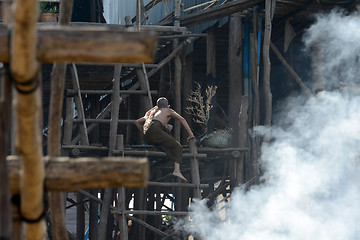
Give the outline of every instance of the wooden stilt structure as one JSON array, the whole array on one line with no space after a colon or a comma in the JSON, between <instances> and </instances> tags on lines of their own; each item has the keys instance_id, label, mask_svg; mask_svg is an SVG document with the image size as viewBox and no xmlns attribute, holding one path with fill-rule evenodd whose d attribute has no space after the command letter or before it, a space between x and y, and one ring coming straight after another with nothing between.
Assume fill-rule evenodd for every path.
<instances>
[{"instance_id":1,"label":"wooden stilt structure","mask_svg":"<svg viewBox=\"0 0 360 240\"><path fill-rule=\"evenodd\" d=\"M84 239L86 233L89 239L111 239L113 235L123 239L185 239L171 227L175 218L187 218L192 200L208 198L208 207L213 210L219 202L229 201L234 188L242 185L246 191L253 184L260 183L261 169L260 160L260 144L270 142L271 132L263 139L252 132L254 128L261 125L271 127L273 98L272 94L271 59L280 62L309 97L313 93L304 83L301 73L275 45L272 38L274 31L279 35L279 30L274 28L275 0L246 0L240 0L204 3L181 10L186 1L174 0L174 11L158 23L167 25L147 25L147 11L164 1L152 0L145 6L143 0L136 0L137 16L132 19L128 16L126 27L112 24L70 23L72 0L61 2L60 25L36 24L34 1L16 0L15 7L21 10L14 18L12 30L0 24L0 62L5 62L5 69L9 67L7 78L14 81L17 91L14 97L17 101L15 119L17 124L16 145L20 156L8 156L6 124L11 124L5 104L11 99L0 88L0 110L4 113L0 119L0 129L3 143L0 148L2 170L8 168L8 177L2 173L0 198L2 213L0 227L0 237L23 239L23 223L25 223L25 239L46 239L45 229L43 195L48 191L50 198L52 239L66 239L68 234L65 218L64 193L76 192L69 209L76 205L76 240ZM194 81L210 84L216 81L219 86L210 129L225 125L233 129L231 142L221 147L208 146L199 139L186 142L178 122L172 132L183 145L183 161L180 169L189 182L182 182L171 174L173 167L166 152L156 146L146 145L133 123L144 111L153 106L155 97L169 95L172 107L182 114ZM43 157L40 94L40 62L42 72L50 71L48 63L53 63L51 79L50 109L47 140L48 157ZM224 15L230 18L220 20L200 33L190 33L188 28L204 22L221 19ZM21 196L19 208L9 213L9 195ZM250 65L250 73L245 84L243 80L243 68L245 63ZM313 53L313 61L321 60L320 46ZM91 20L97 20L97 12L91 9ZM287 3L278 1L280 13ZM321 87L322 81L316 82L317 75L315 71L313 81ZM280 14L282 18L276 20L284 22L288 15ZM12 213L14 221L10 224L5 224L6 219L11 219ZM98 1L90 1L92 6L98 5ZM192 116L185 116L190 123ZM193 121L192 128L196 129L197 125ZM243 58L246 51L250 56Z\"/></svg>"}]
</instances>

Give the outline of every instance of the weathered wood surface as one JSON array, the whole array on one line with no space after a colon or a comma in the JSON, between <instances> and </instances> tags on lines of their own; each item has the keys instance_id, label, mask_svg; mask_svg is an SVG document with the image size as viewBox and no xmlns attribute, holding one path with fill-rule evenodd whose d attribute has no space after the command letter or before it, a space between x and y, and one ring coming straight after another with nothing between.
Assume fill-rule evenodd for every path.
<instances>
[{"instance_id":1,"label":"weathered wood surface","mask_svg":"<svg viewBox=\"0 0 360 240\"><path fill-rule=\"evenodd\" d=\"M272 116L272 96L270 84L270 80L271 64L269 51L270 47L272 27L272 10L273 0L265 0L265 24L264 28L263 59L263 82L264 100L265 104L264 108L265 114L264 120L264 124L267 128L271 126ZM265 134L264 141L269 142L271 137L270 132Z\"/></svg>"},{"instance_id":2,"label":"weathered wood surface","mask_svg":"<svg viewBox=\"0 0 360 240\"><path fill-rule=\"evenodd\" d=\"M240 106L238 128L238 132L234 134L237 136L238 140L239 147L244 148L246 147L246 143L248 138L247 124L248 114L248 100L249 102L248 96L243 96L241 97ZM244 179L245 179L244 174L245 152L241 151L238 159L235 160L237 161L236 168L237 166L236 173L236 186L238 186L243 183Z\"/></svg>"},{"instance_id":3,"label":"weathered wood surface","mask_svg":"<svg viewBox=\"0 0 360 240\"><path fill-rule=\"evenodd\" d=\"M72 26L42 25L37 27L38 31L38 43L36 51L37 59L41 62L122 62L133 63L142 62L149 63L153 61L156 52L157 38L155 33L151 31L144 31L138 32L125 29L121 31L113 31L106 27L100 26ZM0 42L2 43L0 47L0 62L9 62L9 33L7 29L0 27Z\"/></svg>"},{"instance_id":4,"label":"weathered wood surface","mask_svg":"<svg viewBox=\"0 0 360 240\"><path fill-rule=\"evenodd\" d=\"M239 105L243 91L243 71L242 67L243 61L242 54L243 56L242 33L243 31L242 16L238 13L229 16L229 47L228 51L229 71L229 102L228 104L229 108L228 112L229 120L229 127L232 128L234 133L238 131L239 109ZM232 140L232 146L238 146L237 138L233 137Z\"/></svg>"},{"instance_id":5,"label":"weathered wood surface","mask_svg":"<svg viewBox=\"0 0 360 240\"><path fill-rule=\"evenodd\" d=\"M66 63L54 63L53 66L51 76L51 86L49 122L48 152L49 157L60 157L61 153L61 119L62 112L65 80L67 65ZM52 238L55 240L67 240L68 236L65 222L65 204L63 200L65 198L65 194L61 192L52 192L48 194L49 198L49 203L52 233ZM61 25L70 25L73 7L73 0L63 0L60 4L60 14L59 21Z\"/></svg>"},{"instance_id":6,"label":"weathered wood surface","mask_svg":"<svg viewBox=\"0 0 360 240\"><path fill-rule=\"evenodd\" d=\"M105 158L75 158L61 157L59 158L49 159L45 161L46 170L45 181L45 191L62 191L66 192L73 191L80 189L117 187L121 186L132 187L145 187L149 177L149 166L146 158L117 157ZM9 169L9 175L11 192L15 194L19 192L20 170L20 164L19 157L15 156L8 156L7 161Z\"/></svg>"},{"instance_id":7,"label":"weathered wood surface","mask_svg":"<svg viewBox=\"0 0 360 240\"><path fill-rule=\"evenodd\" d=\"M253 96L252 113L253 115L252 120L252 124L253 128L260 125L260 96L258 82L258 59L257 42L256 37L253 32L250 35L251 57L251 72ZM252 157L251 161L252 169L252 176L259 177L259 167L260 141L260 137L254 132L251 136L251 145Z\"/></svg>"},{"instance_id":8,"label":"weathered wood surface","mask_svg":"<svg viewBox=\"0 0 360 240\"><path fill-rule=\"evenodd\" d=\"M232 14L249 8L264 1L260 0L235 0L224 4L220 5L190 14L184 15L179 18L181 26L189 27L202 24L202 23L228 16ZM164 22L163 25L169 25L169 22Z\"/></svg>"}]
</instances>

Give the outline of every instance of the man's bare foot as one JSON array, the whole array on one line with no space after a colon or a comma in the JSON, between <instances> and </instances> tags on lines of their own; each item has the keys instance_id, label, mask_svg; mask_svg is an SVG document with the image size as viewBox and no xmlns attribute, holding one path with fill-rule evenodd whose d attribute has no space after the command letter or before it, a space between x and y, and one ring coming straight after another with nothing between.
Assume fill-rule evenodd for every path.
<instances>
[{"instance_id":1,"label":"man's bare foot","mask_svg":"<svg viewBox=\"0 0 360 240\"><path fill-rule=\"evenodd\" d=\"M173 172L172 175L181 179L185 182L187 182L187 179L179 172Z\"/></svg>"}]
</instances>

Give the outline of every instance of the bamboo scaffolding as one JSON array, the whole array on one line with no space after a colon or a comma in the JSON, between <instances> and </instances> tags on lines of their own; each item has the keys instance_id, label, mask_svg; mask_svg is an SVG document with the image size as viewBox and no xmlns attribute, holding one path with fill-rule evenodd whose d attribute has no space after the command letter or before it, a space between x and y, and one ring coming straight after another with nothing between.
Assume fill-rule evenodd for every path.
<instances>
[{"instance_id":1,"label":"bamboo scaffolding","mask_svg":"<svg viewBox=\"0 0 360 240\"><path fill-rule=\"evenodd\" d=\"M41 88L36 86L40 80L38 75L39 65L36 54L37 38L36 24L38 13L38 6L36 0L16 0L13 5L15 14L13 24L10 49L10 66L12 75L20 92L15 95L15 105L17 130L16 135L16 147L21 156L23 173L20 186L21 201L19 211L23 217L34 222L29 221L25 223L25 238L28 240L38 240L46 238L46 231L45 222L42 217L44 212L43 195L44 194L43 185L45 174L44 165L42 161L42 150L40 122L42 112L41 99ZM13 229L18 232L18 236L22 236L21 229Z\"/></svg>"}]
</instances>

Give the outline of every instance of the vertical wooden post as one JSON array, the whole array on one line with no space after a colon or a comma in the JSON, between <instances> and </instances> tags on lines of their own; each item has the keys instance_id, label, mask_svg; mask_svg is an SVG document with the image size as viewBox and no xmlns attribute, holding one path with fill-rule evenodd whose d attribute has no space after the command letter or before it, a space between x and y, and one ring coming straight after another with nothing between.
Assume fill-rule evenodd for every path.
<instances>
[{"instance_id":1,"label":"vertical wooden post","mask_svg":"<svg viewBox=\"0 0 360 240\"><path fill-rule=\"evenodd\" d=\"M265 27L264 32L263 55L263 63L264 67L263 74L263 87L264 91L265 109L265 115L264 124L267 128L271 126L272 114L272 95L270 85L270 77L271 65L269 53L271 39L272 23L271 24L272 18L272 12L274 11L273 7L275 0L265 0ZM269 142L271 137L271 133L269 131L264 138L264 142Z\"/></svg>"},{"instance_id":2,"label":"vertical wooden post","mask_svg":"<svg viewBox=\"0 0 360 240\"><path fill-rule=\"evenodd\" d=\"M66 114L64 124L64 132L63 141L63 145L69 145L71 142L73 126L74 111L74 107L73 103L74 99L73 97L67 97L66 100Z\"/></svg>"},{"instance_id":3,"label":"vertical wooden post","mask_svg":"<svg viewBox=\"0 0 360 240\"><path fill-rule=\"evenodd\" d=\"M101 207L100 218L99 228L98 239L100 240L104 240L108 239L106 235L108 235L106 233L109 215L110 215L110 207L112 203L113 199L113 191L111 188L107 188L104 192L104 198L103 203Z\"/></svg>"},{"instance_id":4,"label":"vertical wooden post","mask_svg":"<svg viewBox=\"0 0 360 240\"><path fill-rule=\"evenodd\" d=\"M186 60L184 75L185 75L183 79L184 79L183 99L183 105L185 110L187 106L188 107L192 105L191 104L188 100L188 99L190 96L192 88L193 76L192 77L193 69L193 54L192 52ZM183 115L184 119L185 118L191 128L192 119L192 116L189 114L185 112ZM183 136L186 136L186 129L183 128Z\"/></svg>"},{"instance_id":5,"label":"vertical wooden post","mask_svg":"<svg viewBox=\"0 0 360 240\"><path fill-rule=\"evenodd\" d=\"M51 77L51 88L49 114L49 126L48 149L48 155L51 157L57 157L61 156L61 120L63 101L63 96L65 81L66 68L66 64L61 64L57 65L56 62L53 66L53 69ZM51 220L52 232L54 240L68 239L66 227L65 222L65 212L64 193L60 192L49 192L49 202L51 214Z\"/></svg>"},{"instance_id":6,"label":"vertical wooden post","mask_svg":"<svg viewBox=\"0 0 360 240\"><path fill-rule=\"evenodd\" d=\"M116 149L116 141L118 125L119 112L119 108L121 100L120 93L120 78L121 74L122 66L121 64L117 64L115 65L114 74L114 78L113 86L112 91L113 89L112 100L112 105L111 120L110 124L109 143L109 149L108 156L112 156L112 151Z\"/></svg>"},{"instance_id":7,"label":"vertical wooden post","mask_svg":"<svg viewBox=\"0 0 360 240\"><path fill-rule=\"evenodd\" d=\"M0 213L0 239L11 239L12 231L12 216L10 200L11 196L10 194L8 174L6 157L8 154L8 145L9 133L11 110L11 81L9 76L10 70L7 64L6 66L0 68L1 73L0 78L0 91L1 89L0 98Z\"/></svg>"},{"instance_id":8,"label":"vertical wooden post","mask_svg":"<svg viewBox=\"0 0 360 240\"><path fill-rule=\"evenodd\" d=\"M122 240L128 240L128 226L126 217L124 213L119 216L119 220L120 238ZM120 211L122 211L126 210L125 206L125 189L126 188L122 187L118 189L118 206Z\"/></svg>"},{"instance_id":9,"label":"vertical wooden post","mask_svg":"<svg viewBox=\"0 0 360 240\"><path fill-rule=\"evenodd\" d=\"M142 0L137 0L137 4L136 7L137 11L136 16L136 22L138 27L139 25L139 29L141 24L142 25L145 21L146 20L145 17L145 12L144 1Z\"/></svg>"},{"instance_id":10,"label":"vertical wooden post","mask_svg":"<svg viewBox=\"0 0 360 240\"><path fill-rule=\"evenodd\" d=\"M112 100L112 107L110 127L109 140L109 149L108 156L113 156L112 151L116 149L116 142L118 126L119 108L121 100L120 95L120 80L122 65L116 63L114 71L114 76ZM100 240L106 240L106 233L109 215L110 213L110 207L112 203L113 197L113 193L112 189L105 189L104 196L104 200L102 205L102 209L100 215L100 219L99 234L98 236Z\"/></svg>"},{"instance_id":11,"label":"vertical wooden post","mask_svg":"<svg viewBox=\"0 0 360 240\"><path fill-rule=\"evenodd\" d=\"M181 60L179 54L176 54L174 61L175 73L174 71L175 77L174 76L175 88L175 106L174 110L180 114L181 114L181 79L182 67ZM174 24L175 28L180 26L180 21L178 20L180 16L181 0L175 0L174 3L174 17L175 19ZM180 123L179 121L175 121L174 130L174 136L179 142L180 138ZM173 46L174 51L178 46L179 41L178 39L174 39Z\"/></svg>"},{"instance_id":12,"label":"vertical wooden post","mask_svg":"<svg viewBox=\"0 0 360 240\"><path fill-rule=\"evenodd\" d=\"M54 63L51 75L51 90L50 101L49 124L48 153L49 157L57 157L61 156L61 124L63 100L67 64L63 63ZM49 202L51 214L51 223L53 236L53 240L68 239L67 231L65 221L65 212L64 193L60 192L51 192L49 195ZM60 25L68 25L70 24L73 6L73 0L67 0L65 1L61 1L60 6Z\"/></svg>"},{"instance_id":13,"label":"vertical wooden post","mask_svg":"<svg viewBox=\"0 0 360 240\"><path fill-rule=\"evenodd\" d=\"M200 178L198 161L195 155L191 160L191 169L192 183L195 184L200 184ZM195 139L191 139L189 142L190 149L190 153L193 154L197 154L196 140ZM196 198L200 199L201 197L201 193L198 185L193 191L193 197Z\"/></svg>"},{"instance_id":14,"label":"vertical wooden post","mask_svg":"<svg viewBox=\"0 0 360 240\"><path fill-rule=\"evenodd\" d=\"M99 203L94 200L90 199L90 204L89 223L89 240L97 240L98 238L98 219ZM98 189L92 189L91 191L90 189L90 194L97 198L98 196Z\"/></svg>"},{"instance_id":15,"label":"vertical wooden post","mask_svg":"<svg viewBox=\"0 0 360 240\"><path fill-rule=\"evenodd\" d=\"M207 39L206 37L207 42L206 49L206 63L207 83L209 85L216 85L216 55L216 40L215 31L212 27L207 33ZM210 116L207 127L209 131L212 131L215 127L215 117L216 113L215 112L215 108L210 111ZM216 96L215 94L212 101L216 101Z\"/></svg>"},{"instance_id":16,"label":"vertical wooden post","mask_svg":"<svg viewBox=\"0 0 360 240\"><path fill-rule=\"evenodd\" d=\"M238 128L239 116L241 97L243 94L243 58L242 31L243 27L242 18L238 12L229 16L229 46L228 53L229 75L229 102L228 107L229 126L233 131L233 135L231 145L234 146L238 146L239 144L236 134L239 130ZM232 183L236 184L236 171L238 162L234 158L229 165L229 172L230 178Z\"/></svg>"},{"instance_id":17,"label":"vertical wooden post","mask_svg":"<svg viewBox=\"0 0 360 240\"><path fill-rule=\"evenodd\" d=\"M239 114L239 119L238 126L239 124L238 130L239 132L234 134L238 137L239 148L245 148L246 146L247 134L247 125L248 113L247 115L248 107L248 96L245 95L241 97L241 104ZM238 186L244 182L244 162L245 154L243 151L239 153L241 154L237 160L236 179L236 186Z\"/></svg>"},{"instance_id":18,"label":"vertical wooden post","mask_svg":"<svg viewBox=\"0 0 360 240\"><path fill-rule=\"evenodd\" d=\"M259 125L260 123L260 102L259 89L257 81L257 76L258 72L257 67L258 57L256 40L256 36L252 33L250 36L251 52L251 73L252 79L253 101L253 128ZM259 138L255 132L251 136L252 146L251 150L252 152L251 156L252 156L251 162L252 168L251 166L252 177L257 177L259 176L259 172L258 161L259 154L258 154L260 149Z\"/></svg>"},{"instance_id":19,"label":"vertical wooden post","mask_svg":"<svg viewBox=\"0 0 360 240\"><path fill-rule=\"evenodd\" d=\"M76 217L76 239L79 240L84 240L85 222L85 210L84 203L82 203L84 199L84 195L79 192L77 192L76 195L76 200L78 204L77 206Z\"/></svg>"},{"instance_id":20,"label":"vertical wooden post","mask_svg":"<svg viewBox=\"0 0 360 240\"><path fill-rule=\"evenodd\" d=\"M241 97L243 93L242 76L243 63L242 52L243 52L242 45L242 28L243 28L241 15L238 13L234 13L229 18L229 48L228 52L229 74L229 107L228 111L229 121L229 125L232 129L235 136L238 131L239 113L240 107ZM232 140L232 146L238 146L238 142L236 137L233 137Z\"/></svg>"}]
</instances>

